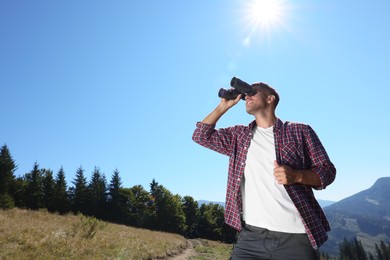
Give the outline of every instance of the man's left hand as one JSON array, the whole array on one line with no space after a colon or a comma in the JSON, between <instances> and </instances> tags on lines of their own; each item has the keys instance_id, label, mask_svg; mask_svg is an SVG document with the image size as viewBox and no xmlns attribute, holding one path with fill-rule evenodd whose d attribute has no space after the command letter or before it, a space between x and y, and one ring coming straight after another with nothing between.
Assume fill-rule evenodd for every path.
<instances>
[{"instance_id":1,"label":"man's left hand","mask_svg":"<svg viewBox=\"0 0 390 260\"><path fill-rule=\"evenodd\" d=\"M284 185L288 185L296 183L299 183L300 179L302 178L299 173L300 172L296 171L290 167L285 165L279 165L275 159L274 164L275 165L274 172L275 180L276 180L278 184Z\"/></svg>"}]
</instances>

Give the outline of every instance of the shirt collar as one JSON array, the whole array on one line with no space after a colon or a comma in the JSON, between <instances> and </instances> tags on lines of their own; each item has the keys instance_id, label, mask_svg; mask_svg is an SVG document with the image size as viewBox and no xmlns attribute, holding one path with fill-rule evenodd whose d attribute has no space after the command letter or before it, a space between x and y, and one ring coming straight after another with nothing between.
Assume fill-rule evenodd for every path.
<instances>
[{"instance_id":1,"label":"shirt collar","mask_svg":"<svg viewBox=\"0 0 390 260\"><path fill-rule=\"evenodd\" d=\"M283 122L278 118L276 118L276 121L274 127L274 131L278 131L282 128L283 124Z\"/></svg>"},{"instance_id":2,"label":"shirt collar","mask_svg":"<svg viewBox=\"0 0 390 260\"><path fill-rule=\"evenodd\" d=\"M283 123L277 116L276 121L274 125L274 132L280 130L282 127ZM256 126L256 121L254 120L249 124L249 128L252 129L254 129Z\"/></svg>"}]
</instances>

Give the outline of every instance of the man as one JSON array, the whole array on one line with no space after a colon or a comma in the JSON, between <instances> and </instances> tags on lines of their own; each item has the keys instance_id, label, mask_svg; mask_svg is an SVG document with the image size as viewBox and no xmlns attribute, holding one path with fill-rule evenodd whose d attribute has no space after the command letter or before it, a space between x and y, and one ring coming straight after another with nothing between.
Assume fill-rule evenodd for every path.
<instances>
[{"instance_id":1,"label":"man","mask_svg":"<svg viewBox=\"0 0 390 260\"><path fill-rule=\"evenodd\" d=\"M226 197L225 216L225 222L240 232L232 254L232 259L318 259L317 250L327 239L327 233L330 229L328 222L321 208L315 198L312 189L323 189L334 181L336 171L317 135L310 126L298 123L283 122L274 114L279 101L279 96L275 89L264 83L254 83L250 93L245 93L246 111L256 119L247 126L238 125L226 128L216 129L216 123L229 109L238 103L242 95L233 100L222 99L218 105L202 122L198 122L192 138L197 143L201 145L230 157Z\"/></svg>"}]
</instances>

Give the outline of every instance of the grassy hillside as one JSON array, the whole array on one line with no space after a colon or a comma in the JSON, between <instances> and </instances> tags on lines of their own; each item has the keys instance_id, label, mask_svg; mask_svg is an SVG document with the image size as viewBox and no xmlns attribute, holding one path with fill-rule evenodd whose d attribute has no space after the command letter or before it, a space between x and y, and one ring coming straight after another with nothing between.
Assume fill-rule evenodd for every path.
<instances>
[{"instance_id":1,"label":"grassy hillside","mask_svg":"<svg viewBox=\"0 0 390 260\"><path fill-rule=\"evenodd\" d=\"M187 241L183 237L179 235L133 228L121 225L109 224L95 219L82 216L69 215L63 216L49 213L45 211L32 211L17 209L10 210L0 210L0 259L57 259L61 258L72 259L142 259L165 258L181 251L187 247Z\"/></svg>"},{"instance_id":2,"label":"grassy hillside","mask_svg":"<svg viewBox=\"0 0 390 260\"><path fill-rule=\"evenodd\" d=\"M0 210L0 260L13 259L166 259L217 260L228 259L232 248L231 245L203 239L195 239L187 240L180 235L134 228L126 226L107 223L90 217L70 215L62 216L44 211L33 211L17 209Z\"/></svg>"}]
</instances>

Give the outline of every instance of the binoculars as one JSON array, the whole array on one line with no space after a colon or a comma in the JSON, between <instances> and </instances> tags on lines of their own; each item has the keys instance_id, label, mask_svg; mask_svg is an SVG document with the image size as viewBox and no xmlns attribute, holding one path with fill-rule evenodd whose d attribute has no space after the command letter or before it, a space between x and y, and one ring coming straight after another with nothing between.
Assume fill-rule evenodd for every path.
<instances>
[{"instance_id":1,"label":"binoculars","mask_svg":"<svg viewBox=\"0 0 390 260\"><path fill-rule=\"evenodd\" d=\"M242 95L241 99L245 100L245 97L248 93L248 95L252 95L254 90L253 89L251 85L239 79L240 78L233 77L230 83L232 89L228 89L221 88L218 93L219 98L224 98L228 100L236 99L239 94L243 94Z\"/></svg>"}]
</instances>

